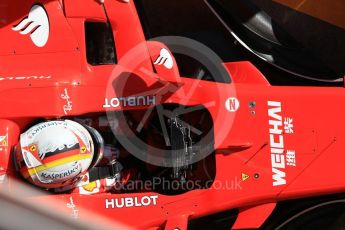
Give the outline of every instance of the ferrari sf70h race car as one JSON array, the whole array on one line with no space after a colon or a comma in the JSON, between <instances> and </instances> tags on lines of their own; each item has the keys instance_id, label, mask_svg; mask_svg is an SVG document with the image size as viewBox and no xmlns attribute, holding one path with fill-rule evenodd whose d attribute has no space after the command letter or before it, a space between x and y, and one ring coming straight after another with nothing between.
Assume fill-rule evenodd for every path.
<instances>
[{"instance_id":1,"label":"ferrari sf70h race car","mask_svg":"<svg viewBox=\"0 0 345 230\"><path fill-rule=\"evenodd\" d=\"M3 194L18 193L15 181L39 188L33 182L38 181L46 194L26 197L41 205L53 198L59 201L57 211L71 214L78 222L90 217L89 211L137 229L246 229L251 228L278 229L331 227L343 219L339 210L344 210L343 194L345 189L344 168L345 131L344 110L345 91L343 86L328 87L273 86L251 62L245 61L224 63L214 52L201 43L182 37L167 36L146 40L133 0L40 0L3 0L0 6L0 67L0 186ZM89 132L98 132L92 139L93 147L69 144L59 145L63 132L48 132L50 127L61 125L79 124ZM89 150L91 155L100 145L103 151L98 160L93 158L87 171L79 174L78 160L84 159ZM50 187L51 182L76 174L73 188ZM185 77L180 74L179 67L188 64L203 66L192 76ZM51 138L49 144L30 142L40 133L43 138ZM60 166L67 162L73 164L74 168L63 171ZM177 63L175 56L188 57L186 63ZM338 205L337 212L329 207L330 203ZM324 216L317 212L318 208L328 212ZM62 153L73 155L60 159ZM297 218L306 215L303 222ZM19 170L25 166L27 171Z\"/></svg>"}]
</instances>

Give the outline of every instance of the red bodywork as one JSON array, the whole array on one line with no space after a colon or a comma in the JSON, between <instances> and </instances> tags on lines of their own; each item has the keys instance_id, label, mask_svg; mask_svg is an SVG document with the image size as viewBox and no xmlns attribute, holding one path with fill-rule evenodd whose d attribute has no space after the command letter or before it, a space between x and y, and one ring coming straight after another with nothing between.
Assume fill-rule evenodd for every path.
<instances>
[{"instance_id":1,"label":"red bodywork","mask_svg":"<svg viewBox=\"0 0 345 230\"><path fill-rule=\"evenodd\" d=\"M65 206L72 195L75 206L81 206L140 229L186 229L189 220L226 210L239 208L239 215L233 228L257 228L267 219L278 201L341 192L345 190L343 154L345 139L345 135L342 103L345 99L345 89L340 87L293 87L271 86L260 72L250 62L239 62L223 64L233 79L231 84L203 81L180 77L175 62L172 71L157 65L154 75L153 64L164 44L156 42L146 42L133 1L128 3L119 0L105 1L105 8L113 30L118 64L93 66L88 63L86 59L84 21L108 22L103 7L98 1L84 0L48 0L40 2L49 16L49 38L44 47L37 47L30 38L30 34L24 35L12 30L21 20L27 16L31 8L37 1L7 0L2 3L0 9L0 31L2 42L0 46L0 64L1 68L0 81L0 136L6 136L0 146L0 173L16 177L10 158L11 151L18 141L19 135L29 124L38 119L55 119L72 117L97 112L107 112L104 106L105 98L128 96L151 90L153 84L169 84L177 86L176 90L156 103L175 103L189 106L204 105L213 117L216 164L216 178L211 188L204 190L195 190L179 195L168 196L155 193L116 194L106 193L89 196L74 194L50 195L62 200ZM116 91L109 94L109 81L116 81L122 71L129 71L136 74L132 84L118 96ZM120 208L112 207L113 199L132 198L134 202L146 196L156 196L156 201L147 206ZM125 56L135 46L142 62L133 67ZM64 110L67 101L60 97L67 89L74 109ZM274 174L280 174L286 182L274 186ZM293 125L293 134L284 129L284 122L289 122ZM230 112L226 101L232 97L238 99L239 109L232 99L228 105L235 111ZM295 152L295 166L291 165L293 157L287 155L290 150ZM273 122L281 122L281 126L274 130ZM162 86L153 88L157 94ZM112 110L126 110L124 106ZM81 210L79 217L84 216Z\"/></svg>"}]
</instances>

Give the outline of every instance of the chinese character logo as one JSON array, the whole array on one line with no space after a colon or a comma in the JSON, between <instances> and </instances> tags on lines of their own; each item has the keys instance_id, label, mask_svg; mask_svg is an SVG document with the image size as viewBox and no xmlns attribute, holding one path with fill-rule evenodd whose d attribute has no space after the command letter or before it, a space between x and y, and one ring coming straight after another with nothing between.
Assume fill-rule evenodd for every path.
<instances>
[{"instance_id":1,"label":"chinese character logo","mask_svg":"<svg viewBox=\"0 0 345 230\"><path fill-rule=\"evenodd\" d=\"M294 133L293 129L294 127L293 123L293 119L292 118L288 118L288 117L284 119L284 127L285 133L290 134Z\"/></svg>"},{"instance_id":2,"label":"chinese character logo","mask_svg":"<svg viewBox=\"0 0 345 230\"><path fill-rule=\"evenodd\" d=\"M287 166L294 166L295 168L296 164L296 158L295 151L291 150L287 150L286 155L286 162Z\"/></svg>"}]
</instances>

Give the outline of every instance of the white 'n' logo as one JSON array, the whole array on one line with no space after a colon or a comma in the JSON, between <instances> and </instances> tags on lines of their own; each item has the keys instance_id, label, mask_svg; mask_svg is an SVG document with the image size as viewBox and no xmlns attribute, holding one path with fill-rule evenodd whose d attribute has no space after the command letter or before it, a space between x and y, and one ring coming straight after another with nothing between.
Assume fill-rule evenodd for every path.
<instances>
[{"instance_id":1,"label":"white 'n' logo","mask_svg":"<svg viewBox=\"0 0 345 230\"><path fill-rule=\"evenodd\" d=\"M27 35L27 34L31 33L30 36L33 42L36 46L41 47L45 46L48 40L49 36L49 32L50 28L49 23L49 19L46 10L40 5L34 5L31 9L28 16L22 20L19 24L13 27L12 30L16 31L20 31L19 33L23 35Z\"/></svg>"}]
</instances>

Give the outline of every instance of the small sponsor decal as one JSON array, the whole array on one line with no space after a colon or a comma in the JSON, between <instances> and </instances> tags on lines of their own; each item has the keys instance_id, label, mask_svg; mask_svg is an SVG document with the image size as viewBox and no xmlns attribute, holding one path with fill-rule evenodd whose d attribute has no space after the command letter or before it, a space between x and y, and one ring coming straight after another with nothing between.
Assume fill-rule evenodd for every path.
<instances>
[{"instance_id":1,"label":"small sponsor decal","mask_svg":"<svg viewBox=\"0 0 345 230\"><path fill-rule=\"evenodd\" d=\"M282 111L282 103L275 101L268 101L269 130L270 146L272 173L273 186L278 186L286 184L286 171L285 173L286 166L296 166L296 154L294 150L286 150L284 143L284 134L293 134L294 130L293 119L289 117L285 117L283 120Z\"/></svg>"},{"instance_id":2,"label":"small sponsor decal","mask_svg":"<svg viewBox=\"0 0 345 230\"><path fill-rule=\"evenodd\" d=\"M49 19L48 15L44 7L36 4L37 5L33 5L27 17L24 18L19 24L14 26L11 30L18 32L22 35L30 35L32 42L38 47L44 47L48 41L49 37L50 30Z\"/></svg>"},{"instance_id":3,"label":"small sponsor decal","mask_svg":"<svg viewBox=\"0 0 345 230\"><path fill-rule=\"evenodd\" d=\"M89 179L89 175L88 173L84 175L83 175L82 179L76 184L76 188L77 186L79 190L79 194L85 195L89 195L97 193L101 192L100 191L101 185L101 181L99 180L94 181L90 182Z\"/></svg>"},{"instance_id":4,"label":"small sponsor decal","mask_svg":"<svg viewBox=\"0 0 345 230\"><path fill-rule=\"evenodd\" d=\"M174 61L173 63L173 58L168 50L164 48L162 48L160 52L160 54L156 60L155 60L154 64L157 65L163 65L168 69L172 69L173 67Z\"/></svg>"},{"instance_id":5,"label":"small sponsor decal","mask_svg":"<svg viewBox=\"0 0 345 230\"><path fill-rule=\"evenodd\" d=\"M103 106L103 108L113 108L124 107L128 107L145 106L156 105L156 97L154 96L140 96L136 97L132 96L134 97L129 97L111 98L112 99L105 98L105 102Z\"/></svg>"},{"instance_id":6,"label":"small sponsor decal","mask_svg":"<svg viewBox=\"0 0 345 230\"><path fill-rule=\"evenodd\" d=\"M30 146L29 149L31 152L36 152L37 148L38 147L34 144Z\"/></svg>"},{"instance_id":7,"label":"small sponsor decal","mask_svg":"<svg viewBox=\"0 0 345 230\"><path fill-rule=\"evenodd\" d=\"M71 214L72 218L77 219L79 218L79 211L74 203L73 198L74 197L70 197L69 201L66 206L67 206L68 209L71 209L72 213Z\"/></svg>"},{"instance_id":8,"label":"small sponsor decal","mask_svg":"<svg viewBox=\"0 0 345 230\"><path fill-rule=\"evenodd\" d=\"M235 112L239 109L240 105L240 104L239 100L235 97L231 97L227 99L225 103L225 105L226 109L230 112Z\"/></svg>"},{"instance_id":9,"label":"small sponsor decal","mask_svg":"<svg viewBox=\"0 0 345 230\"><path fill-rule=\"evenodd\" d=\"M3 81L10 81L19 80L17 81L22 80L37 80L50 79L53 77L49 76L9 76L11 77L0 76L0 82Z\"/></svg>"},{"instance_id":10,"label":"small sponsor decal","mask_svg":"<svg viewBox=\"0 0 345 230\"><path fill-rule=\"evenodd\" d=\"M245 181L249 179L250 177L248 174L244 173L241 174L242 181Z\"/></svg>"},{"instance_id":11,"label":"small sponsor decal","mask_svg":"<svg viewBox=\"0 0 345 230\"><path fill-rule=\"evenodd\" d=\"M35 126L32 128L28 130L28 138L31 139L32 139L38 134L42 131L50 127L62 125L65 125L65 122L63 121L52 121L50 122L45 122Z\"/></svg>"},{"instance_id":12,"label":"small sponsor decal","mask_svg":"<svg viewBox=\"0 0 345 230\"><path fill-rule=\"evenodd\" d=\"M99 193L100 191L100 189L101 185L100 180L95 180L97 181L94 181L80 187L79 188L79 194L85 195L89 195Z\"/></svg>"},{"instance_id":13,"label":"small sponsor decal","mask_svg":"<svg viewBox=\"0 0 345 230\"><path fill-rule=\"evenodd\" d=\"M86 153L87 149L85 146L83 146L80 148L80 152L83 154Z\"/></svg>"},{"instance_id":14,"label":"small sponsor decal","mask_svg":"<svg viewBox=\"0 0 345 230\"><path fill-rule=\"evenodd\" d=\"M8 135L7 134L3 136L0 136L0 147L8 147Z\"/></svg>"},{"instance_id":15,"label":"small sponsor decal","mask_svg":"<svg viewBox=\"0 0 345 230\"><path fill-rule=\"evenodd\" d=\"M122 208L141 207L152 206L156 206L157 204L158 195L150 195L152 196L134 197L126 197L122 198L106 199L105 202L105 208L107 209Z\"/></svg>"},{"instance_id":16,"label":"small sponsor decal","mask_svg":"<svg viewBox=\"0 0 345 230\"><path fill-rule=\"evenodd\" d=\"M73 107L71 99L68 93L68 89L66 88L65 87L63 94L61 94L61 98L66 101L65 105L63 106L63 110L66 116L67 115L68 115L69 112L72 111Z\"/></svg>"},{"instance_id":17,"label":"small sponsor decal","mask_svg":"<svg viewBox=\"0 0 345 230\"><path fill-rule=\"evenodd\" d=\"M97 185L96 181L92 181L94 182L90 182L89 184L82 186L83 189L89 192L93 192L97 187Z\"/></svg>"}]
</instances>

